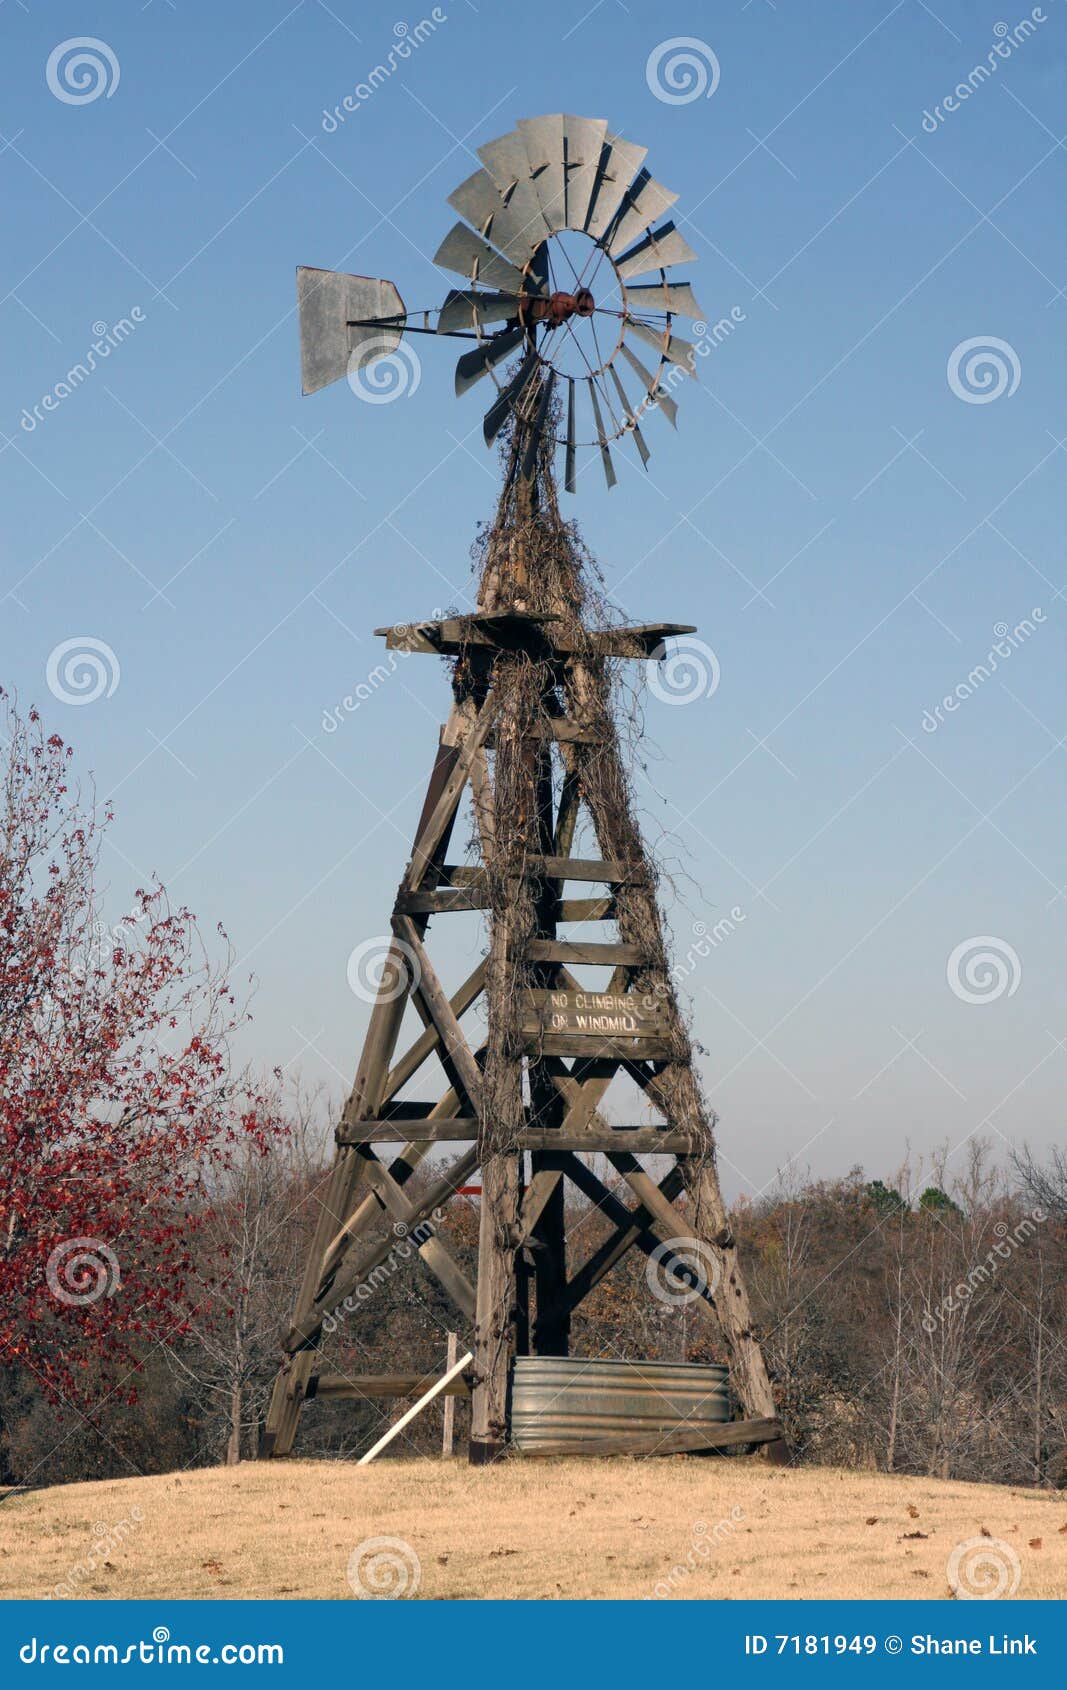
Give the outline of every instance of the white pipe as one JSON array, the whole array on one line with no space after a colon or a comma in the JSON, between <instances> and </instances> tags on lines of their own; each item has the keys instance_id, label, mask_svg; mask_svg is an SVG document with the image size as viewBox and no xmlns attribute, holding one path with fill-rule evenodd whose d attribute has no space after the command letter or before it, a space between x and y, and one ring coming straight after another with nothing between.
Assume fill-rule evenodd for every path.
<instances>
[{"instance_id":1,"label":"white pipe","mask_svg":"<svg viewBox=\"0 0 1067 1690\"><path fill-rule=\"evenodd\" d=\"M357 1465L361 1466L369 1463L385 1448L400 1431L418 1415L427 1404L440 1394L449 1383L462 1372L465 1367L473 1361L473 1354L467 1351L463 1357L444 1373L383 1436L374 1446L359 1459Z\"/></svg>"}]
</instances>

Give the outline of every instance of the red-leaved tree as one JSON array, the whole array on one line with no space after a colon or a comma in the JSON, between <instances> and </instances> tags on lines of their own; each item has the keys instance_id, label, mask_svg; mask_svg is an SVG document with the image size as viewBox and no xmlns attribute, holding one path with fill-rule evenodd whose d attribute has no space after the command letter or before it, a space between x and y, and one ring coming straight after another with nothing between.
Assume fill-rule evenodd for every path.
<instances>
[{"instance_id":1,"label":"red-leaved tree","mask_svg":"<svg viewBox=\"0 0 1067 1690\"><path fill-rule=\"evenodd\" d=\"M98 867L109 811L100 811L71 785L71 750L0 691L4 736L0 763L0 1365L29 1370L49 1395L78 1403L88 1380L132 1398L138 1361L152 1344L179 1340L222 1288L194 1274L190 1242L234 1153L284 1130L270 1099L230 1073L229 1038L244 1019L221 967L212 962L188 909L172 907L158 882L137 891L128 914L109 927L102 919Z\"/></svg>"}]
</instances>

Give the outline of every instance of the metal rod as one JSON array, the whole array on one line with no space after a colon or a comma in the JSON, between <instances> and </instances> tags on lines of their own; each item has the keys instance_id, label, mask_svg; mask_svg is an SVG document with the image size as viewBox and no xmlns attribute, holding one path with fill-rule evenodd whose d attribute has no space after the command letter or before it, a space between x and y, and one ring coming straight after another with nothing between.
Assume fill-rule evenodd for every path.
<instances>
[{"instance_id":1,"label":"metal rod","mask_svg":"<svg viewBox=\"0 0 1067 1690\"><path fill-rule=\"evenodd\" d=\"M441 331L435 328L418 327L408 323L405 318L394 317L390 318L359 320L347 320L346 327L400 327L404 333L420 333L444 337L484 340L494 338L476 334L472 331Z\"/></svg>"}]
</instances>

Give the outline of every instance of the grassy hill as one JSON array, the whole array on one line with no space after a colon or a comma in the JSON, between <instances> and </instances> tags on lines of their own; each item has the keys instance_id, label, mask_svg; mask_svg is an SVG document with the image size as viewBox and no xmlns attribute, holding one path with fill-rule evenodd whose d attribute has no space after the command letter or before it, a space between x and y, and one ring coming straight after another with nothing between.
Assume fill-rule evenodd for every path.
<instances>
[{"instance_id":1,"label":"grassy hill","mask_svg":"<svg viewBox=\"0 0 1067 1690\"><path fill-rule=\"evenodd\" d=\"M287 1462L74 1485L8 1496L0 1507L0 1597L277 1597L350 1598L349 1561L365 1539L387 1537L397 1543L364 1549L352 1564L355 1585L403 1585L422 1598L773 1597L948 1597L950 1557L960 1544L978 1542L957 1557L964 1581L1001 1576L1023 1598L1067 1596L1067 1497L1045 1492L827 1469L773 1470L752 1459L674 1459L642 1461L518 1461L477 1473L458 1461L384 1461L367 1469L339 1463Z\"/></svg>"}]
</instances>

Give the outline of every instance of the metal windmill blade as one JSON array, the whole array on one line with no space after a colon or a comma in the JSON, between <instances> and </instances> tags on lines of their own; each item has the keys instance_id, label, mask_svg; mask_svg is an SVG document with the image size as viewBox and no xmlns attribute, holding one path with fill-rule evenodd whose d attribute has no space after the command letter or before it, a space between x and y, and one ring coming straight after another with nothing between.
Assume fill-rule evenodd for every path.
<instances>
[{"instance_id":1,"label":"metal windmill blade","mask_svg":"<svg viewBox=\"0 0 1067 1690\"><path fill-rule=\"evenodd\" d=\"M607 131L606 121L566 115L562 119L564 148L567 228L585 230L596 187L601 156Z\"/></svg>"},{"instance_id":2,"label":"metal windmill blade","mask_svg":"<svg viewBox=\"0 0 1067 1690\"><path fill-rule=\"evenodd\" d=\"M462 276L494 288L521 292L523 285L522 271L497 252L483 239L462 223L457 223L443 240L434 258L435 263Z\"/></svg>"},{"instance_id":3,"label":"metal windmill blade","mask_svg":"<svg viewBox=\"0 0 1067 1690\"><path fill-rule=\"evenodd\" d=\"M622 254L677 201L678 196L653 179L643 168L624 196L621 206L608 234L608 250L613 255Z\"/></svg>"},{"instance_id":4,"label":"metal windmill blade","mask_svg":"<svg viewBox=\"0 0 1067 1690\"><path fill-rule=\"evenodd\" d=\"M519 294L488 291L470 290L451 290L440 308L437 327L438 333L446 334L458 330L470 328L477 324L517 318L522 301Z\"/></svg>"},{"instance_id":5,"label":"metal windmill blade","mask_svg":"<svg viewBox=\"0 0 1067 1690\"><path fill-rule=\"evenodd\" d=\"M473 386L499 362L517 348L524 338L524 329L516 328L498 334L486 340L474 350L460 357L456 367L455 384L457 397Z\"/></svg>"},{"instance_id":6,"label":"metal windmill blade","mask_svg":"<svg viewBox=\"0 0 1067 1690\"><path fill-rule=\"evenodd\" d=\"M483 434L486 445L492 445L508 417L526 391L538 370L539 362L536 352L529 352L515 376L499 394L483 418Z\"/></svg>"},{"instance_id":7,"label":"metal windmill blade","mask_svg":"<svg viewBox=\"0 0 1067 1690\"><path fill-rule=\"evenodd\" d=\"M663 281L658 283L631 285L626 288L627 305L634 314L639 315L654 312L686 317L695 320L706 321L706 315L696 300L690 285L686 283L675 283Z\"/></svg>"},{"instance_id":8,"label":"metal windmill blade","mask_svg":"<svg viewBox=\"0 0 1067 1690\"><path fill-rule=\"evenodd\" d=\"M605 234L620 207L627 189L647 154L647 149L632 144L608 133L602 152L592 204L584 228L594 238Z\"/></svg>"},{"instance_id":9,"label":"metal windmill blade","mask_svg":"<svg viewBox=\"0 0 1067 1690\"><path fill-rule=\"evenodd\" d=\"M476 149L480 164L448 197L459 219L442 239L434 262L457 278L436 310L407 311L392 282L304 269L297 273L304 391L313 392L348 373L353 355L365 361L394 353L404 335L430 334L467 340L454 372L457 395L487 380L494 390L483 420L483 437L491 445L510 424L515 444L512 472L531 477L548 445L562 448L564 488L575 491L583 450L597 453L609 488L619 480L610 446L630 435L641 464L648 466L645 414L659 409L676 426L675 368L695 376L697 348L673 330L676 319L707 320L690 284L673 280L672 269L697 257L672 220L663 221L678 197L645 168L646 149L611 132L604 120L559 112L520 121L514 129ZM638 356L637 347L649 348L659 363ZM578 400L584 386L590 403Z\"/></svg>"},{"instance_id":10,"label":"metal windmill blade","mask_svg":"<svg viewBox=\"0 0 1067 1690\"><path fill-rule=\"evenodd\" d=\"M658 375L654 376L642 363L635 353L624 341L620 349L631 368L644 384L648 397L648 401L662 410L673 427L677 427L677 404L659 385Z\"/></svg>"},{"instance_id":11,"label":"metal windmill blade","mask_svg":"<svg viewBox=\"0 0 1067 1690\"><path fill-rule=\"evenodd\" d=\"M565 185L564 119L561 115L521 121L516 127L523 140L531 171L531 177L545 223L550 230L557 231L567 226L567 215Z\"/></svg>"},{"instance_id":12,"label":"metal windmill blade","mask_svg":"<svg viewBox=\"0 0 1067 1690\"><path fill-rule=\"evenodd\" d=\"M673 265L695 261L697 255L671 222L650 234L628 253L618 258L616 266L619 275L625 280L646 274L655 269L665 270Z\"/></svg>"}]
</instances>

